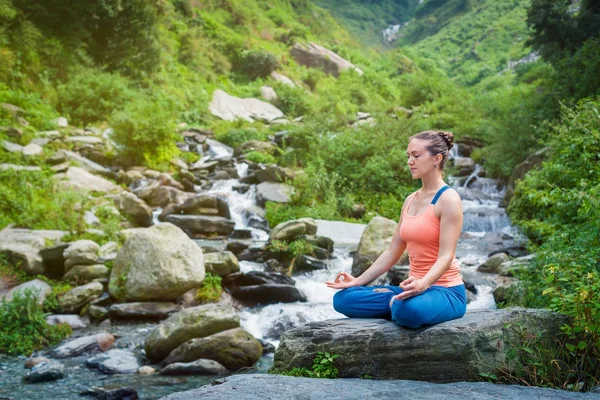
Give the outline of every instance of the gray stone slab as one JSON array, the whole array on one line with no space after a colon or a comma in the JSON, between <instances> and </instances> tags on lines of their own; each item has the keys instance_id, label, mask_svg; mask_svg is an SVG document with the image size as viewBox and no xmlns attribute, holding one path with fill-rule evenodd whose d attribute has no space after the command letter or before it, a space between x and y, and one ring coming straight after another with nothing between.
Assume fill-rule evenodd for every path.
<instances>
[{"instance_id":1,"label":"gray stone slab","mask_svg":"<svg viewBox=\"0 0 600 400\"><path fill-rule=\"evenodd\" d=\"M439 384L405 380L381 381L361 379L329 379L299 378L276 375L247 374L249 375L236 375L216 381L201 388L172 394L162 398L161 400L197 400L202 399L237 400L289 400L293 399L312 400L357 400L380 399L441 400L500 400L504 399L517 400L557 400L600 399L600 395L591 393L577 393L550 389L512 385L501 385L483 382L462 382L447 384Z\"/></svg>"}]
</instances>

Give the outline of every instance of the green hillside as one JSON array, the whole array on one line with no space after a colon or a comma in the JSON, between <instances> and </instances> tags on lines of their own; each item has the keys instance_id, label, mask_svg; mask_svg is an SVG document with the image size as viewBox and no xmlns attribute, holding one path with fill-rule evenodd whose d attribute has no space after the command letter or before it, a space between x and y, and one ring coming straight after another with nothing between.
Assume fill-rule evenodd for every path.
<instances>
[{"instance_id":1,"label":"green hillside","mask_svg":"<svg viewBox=\"0 0 600 400\"><path fill-rule=\"evenodd\" d=\"M518 375L505 377L505 381L581 390L597 385L600 355L600 305L598 196L600 71L600 8L595 1L513 0L387 0L363 2L347 0L207 0L116 1L0 0L0 140L27 146L39 131L58 130L61 136L78 135L84 127L110 136L112 144L93 154L95 161L116 171L145 166L166 173L175 181L185 180L178 165L196 162L200 155L179 149L183 131L190 128L210 132L217 140L234 147L252 139L266 141L285 129L286 140L271 154L252 153L250 160L286 167L296 172L295 194L289 204L266 203L266 217L271 226L290 219L308 217L366 223L377 215L397 220L405 196L417 187L406 171L405 147L411 134L428 129L453 131L458 140L476 139L484 145L470 154L489 176L506 183L517 166L538 149L547 148L547 159L518 183L508 209L513 221L529 236L531 251L539 254L531 270L520 273L521 285L515 285L507 303L548 307L571 316L574 323L565 325L559 353L549 355L538 342L522 355L536 354L540 359L520 360ZM112 200L56 189L50 162L59 150L74 147L59 140L48 143L37 159L0 147L0 162L42 168L42 173L0 170L0 229L9 226L70 231L70 240L87 236L83 213L100 206L101 228L106 234L98 241L117 240L126 219L102 208ZM216 89L244 98L261 98L261 86L272 86L278 98L270 101L286 115L286 127L261 121L226 121L211 114L208 107ZM364 74L348 69L336 76L318 68L307 68L295 60L291 48L314 41L356 65ZM397 43L382 46L381 30L393 23L404 23ZM296 83L293 88L272 78L272 72L283 74ZM534 51L542 58L506 68ZM69 119L69 127L57 127L58 116ZM358 113L369 113L372 119L361 124ZM8 268L6 259L0 258L0 271Z\"/></svg>"}]
</instances>

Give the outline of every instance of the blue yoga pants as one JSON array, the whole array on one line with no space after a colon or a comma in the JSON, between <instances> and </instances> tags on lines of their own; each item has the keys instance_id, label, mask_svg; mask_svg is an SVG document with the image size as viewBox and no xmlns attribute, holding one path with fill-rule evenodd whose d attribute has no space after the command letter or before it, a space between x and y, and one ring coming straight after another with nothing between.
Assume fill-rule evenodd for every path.
<instances>
[{"instance_id":1,"label":"blue yoga pants","mask_svg":"<svg viewBox=\"0 0 600 400\"><path fill-rule=\"evenodd\" d=\"M364 318L383 318L390 319L400 326L411 328L418 328L425 325L432 325L462 317L466 311L466 292L464 284L451 287L433 286L420 294L404 300L394 300L390 309L389 303L392 297L403 292L399 286L361 286L345 289L335 294L333 300L333 306L336 311L349 317ZM374 292L375 288L385 288L391 292Z\"/></svg>"}]
</instances>

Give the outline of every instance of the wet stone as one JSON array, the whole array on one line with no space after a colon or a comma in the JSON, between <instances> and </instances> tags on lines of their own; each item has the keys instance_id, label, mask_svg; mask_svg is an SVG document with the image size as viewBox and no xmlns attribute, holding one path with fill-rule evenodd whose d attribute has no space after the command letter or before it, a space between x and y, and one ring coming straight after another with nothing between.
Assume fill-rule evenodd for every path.
<instances>
[{"instance_id":1,"label":"wet stone","mask_svg":"<svg viewBox=\"0 0 600 400\"><path fill-rule=\"evenodd\" d=\"M36 365L32 368L31 372L26 375L23 379L23 383L35 383L53 381L63 378L65 370L64 365L56 361L50 361L46 362L42 362Z\"/></svg>"}]
</instances>

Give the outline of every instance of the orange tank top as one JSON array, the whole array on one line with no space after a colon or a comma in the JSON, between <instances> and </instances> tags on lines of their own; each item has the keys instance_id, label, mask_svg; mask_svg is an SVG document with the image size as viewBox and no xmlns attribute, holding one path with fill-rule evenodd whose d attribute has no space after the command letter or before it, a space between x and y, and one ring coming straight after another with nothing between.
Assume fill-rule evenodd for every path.
<instances>
[{"instance_id":1,"label":"orange tank top","mask_svg":"<svg viewBox=\"0 0 600 400\"><path fill-rule=\"evenodd\" d=\"M417 192L410 196L409 202L402 216L402 222L400 228L400 235L402 239L407 245L407 251L409 256L410 270L409 275L416 278L423 278L437 260L439 249L440 223L439 219L436 215L434 209L435 203L443 191L450 187L440 189L425 212L414 216L408 215L408 210ZM433 284L439 286L450 287L463 284L460 272L460 264L454 255L450 268Z\"/></svg>"}]
</instances>

